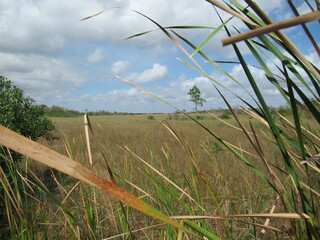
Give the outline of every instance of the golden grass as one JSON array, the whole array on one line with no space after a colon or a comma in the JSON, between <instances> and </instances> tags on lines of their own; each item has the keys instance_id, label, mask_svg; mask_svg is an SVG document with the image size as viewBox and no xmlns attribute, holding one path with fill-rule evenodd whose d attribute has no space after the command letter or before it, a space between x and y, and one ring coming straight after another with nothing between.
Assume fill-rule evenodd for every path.
<instances>
[{"instance_id":1,"label":"golden grass","mask_svg":"<svg viewBox=\"0 0 320 240\"><path fill-rule=\"evenodd\" d=\"M226 223L228 214L231 218L241 214L261 213L257 217L262 216L266 217L275 215L265 215L271 208L277 212L282 212L282 207L277 201L277 197L261 179L212 138L206 131L191 120L168 120L168 114L153 114L156 120L147 120L148 115L118 115L91 117L90 121L94 136L90 133L93 171L88 169L91 167L87 151L86 137L83 118L52 118L56 127L54 134L58 139L50 141L42 139L38 142L60 153L59 158L53 161L53 167L61 161L77 170L69 171L63 167L61 171L92 184L88 179L94 180L93 185L100 187L106 182L113 189L126 189L119 195L110 194L130 205L130 200L137 196L169 216L187 216L191 214L182 206L186 204L192 209L199 211L199 222L202 216L210 216L205 220L209 223L214 221L214 232L221 237L226 237L226 226L240 226L233 229L235 235L243 231L250 231L241 224L251 224L246 220L232 220L232 223ZM81 219L88 224L76 234L80 238L91 233L85 232L96 226L100 233L94 232L95 236L104 236L107 231L109 237L118 236L126 236L132 234L154 236L169 231L165 225L159 225L137 212L126 213L135 221L129 221L130 228L126 227L125 218L119 213L129 211L126 206L118 208L116 202L106 195L99 191L92 191L84 185L66 178L59 178L58 174L51 171L51 177L46 173L49 169L45 166L29 162L30 171L36 172L38 176L45 175L42 179L44 185L53 176L55 182L57 195L65 205L71 207L77 219ZM236 130L229 125L236 125L236 121L232 119L224 120L228 125L208 114L196 114L202 117L201 123L224 138L228 142L243 150L242 154L256 166L263 170L264 175L269 175L262 162L252 153L253 149L240 130ZM266 131L266 127L249 116L239 115L242 124L248 127L251 120L266 160L277 165L280 154L277 148L261 136L262 131ZM66 214L55 211L52 218L47 217L47 221L51 221L48 229L56 229L55 220L66 221L65 226L73 227ZM81 209L76 207L79 197L85 209L92 204L96 216L102 215L93 226L87 211L84 215ZM282 223L272 218L270 226L262 220L252 224L267 230L278 231ZM164 190L160 186L167 188L169 192L176 192L182 205L175 203L177 199L166 204L161 201L168 201L170 195L164 198L160 196ZM56 207L45 204L39 199L39 213ZM109 181L111 171L116 180ZM182 222L187 225L191 224L187 218ZM66 232L58 236L71 236ZM170 204L175 205L174 209L168 208ZM218 217L223 215L227 216L225 220ZM303 215L291 215L291 217L298 217ZM145 206L140 210L146 212ZM111 184L117 181L117 186ZM43 157L39 154L40 162ZM73 161L63 155L69 156Z\"/></svg>"},{"instance_id":2,"label":"golden grass","mask_svg":"<svg viewBox=\"0 0 320 240\"><path fill-rule=\"evenodd\" d=\"M200 169L210 182L220 181L222 184L217 187L223 189L223 192L233 195L238 187L230 183L236 181L257 181L257 177L243 165L237 161L231 153L221 146L206 132L192 121L188 120L177 120L167 121L182 142L183 147L179 141L165 126L159 124L159 120L163 120L169 116L166 114L153 115L157 121L148 120L146 115L109 116L101 117L92 117L91 122L95 133L96 142L99 142L99 146L93 146L93 161L95 166L103 165L104 161L99 151L103 151L110 161L113 169L118 169L124 166L123 177L125 178L138 180L140 175L130 174L136 171L137 163L132 159L132 155L122 149L118 144L126 146L145 161L151 158L150 152L155 160L154 164L161 169L161 161L164 157L164 151L169 155L171 170L180 177L189 173L191 164L189 148L191 149L195 159ZM85 145L85 140L82 118L52 118L56 126L56 130L55 135L61 140L54 140L53 142L42 140L42 143L57 151L67 154L64 141L66 137L73 142L76 147ZM223 123L206 114L207 119L202 121L209 129L214 131L221 136L227 141L243 149L243 153L257 165L262 164L253 156L246 154L246 151L252 152L252 147L245 141L241 131L235 131ZM274 148L266 140L261 139L262 149L266 149L267 157L271 162L277 160L278 151ZM81 161L82 157L78 148L75 158ZM235 120L229 119L227 122L231 124L236 124ZM256 123L255 128L263 128L262 124ZM239 116L244 119L247 118L246 125L249 121L248 117ZM216 149L210 149L214 142L215 144ZM242 180L245 175L246 180Z\"/></svg>"}]
</instances>

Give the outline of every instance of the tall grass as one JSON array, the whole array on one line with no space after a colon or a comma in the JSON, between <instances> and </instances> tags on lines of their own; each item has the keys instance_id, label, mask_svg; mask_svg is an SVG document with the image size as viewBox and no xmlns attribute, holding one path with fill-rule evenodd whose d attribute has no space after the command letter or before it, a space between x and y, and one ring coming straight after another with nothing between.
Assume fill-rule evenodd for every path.
<instances>
[{"instance_id":1,"label":"tall grass","mask_svg":"<svg viewBox=\"0 0 320 240\"><path fill-rule=\"evenodd\" d=\"M290 237L307 235L311 239L320 237L318 224L317 207L314 203L314 198L318 193L318 184L314 190L306 182L311 183L314 179L314 174L319 174L319 166L316 159L319 149L318 137L307 146L305 142L312 130L306 132L307 126L303 123L299 114L299 109L305 111L312 118L319 123L319 69L310 62L281 30L283 28L303 24L305 30L310 41L314 42L312 36L304 23L320 20L320 12L316 10L308 14L274 24L271 19L257 4L250 0L245 1L249 6L243 6L236 1L231 1L233 6L225 5L213 0L207 0L213 5L241 19L251 31L238 35L232 36L227 24L230 19L226 21L222 20L218 12L216 11L221 20L222 24L216 29L197 47L185 38L178 34L165 28L145 15L138 13L157 25L191 60L192 64L180 60L191 68L198 71L212 82L214 87L221 96L237 121L239 126L270 174L266 176L253 164L245 158L216 134L208 129L196 120L195 121L209 132L238 158L261 177L274 191L279 198L285 211L290 212L305 213L311 218L302 225L296 226L292 222L287 226ZM201 50L217 32L222 26L230 38L222 40L225 45L231 43L255 95L250 94L255 104L251 105L248 101L234 94L241 101L249 107L245 111L252 113L268 126L269 130L268 139L277 146L282 156L282 162L274 164L268 162L265 158L255 131L251 125L251 134L242 124L224 96L217 86L227 88L210 77L193 57L197 53L229 77L243 88L241 84L228 74ZM257 63L264 72L268 80L274 85L290 107L293 114L293 121L279 122L273 114L273 110L267 105L266 100L243 55L235 43L243 40L251 52ZM270 55L278 61L281 65L277 67L282 79L286 84L280 86L278 77L269 68L265 63L265 55ZM175 37L181 40L195 50L191 54ZM299 15L294 5L290 1L290 7ZM121 78L120 79L134 86L136 86ZM259 40L250 40L255 36ZM318 47L313 44L316 51ZM310 97L315 98L312 102ZM227 89L232 93L232 89ZM305 163L305 167L300 166ZM287 128L290 123L290 129Z\"/></svg>"},{"instance_id":2,"label":"tall grass","mask_svg":"<svg viewBox=\"0 0 320 240\"><path fill-rule=\"evenodd\" d=\"M307 60L272 20L252 1L246 0L247 6L243 6L236 1L230 1L230 5L212 0L207 1L213 5L231 13L233 18L239 18L252 30L267 28L258 34L256 40L241 36L256 62L292 110L292 117L286 117L267 105L266 100L243 53L236 43L239 39L233 38L229 20L225 21L197 46L171 28L166 28L145 15L137 12L157 25L192 61L180 61L212 81L213 89L219 93L233 116L233 120L224 120L228 125L222 130L217 120L200 120L191 114L183 113L189 121L171 121L161 118L160 124L149 120L142 129L134 125L128 126L111 127L102 122L98 125L90 124L86 116L86 127L82 134L75 125L68 129L68 123L63 123L56 134L65 142L46 143L58 153L0 126L0 144L5 152L7 147L26 156L22 165L14 165L10 154L1 155L1 159L7 162L9 171L0 170L3 201L7 220L7 231L2 231L3 236L26 239L48 239L59 238L82 239L113 239L117 238L146 239L206 239L267 238L320 239L319 220L320 185L319 172L319 123L320 119L319 104L319 69ZM223 30L232 38L224 41L232 45L252 89L251 100L244 99L206 73L193 56L197 54L243 88L241 84L216 62L203 52L203 47L215 38L216 33ZM233 109L222 91L229 91L245 106L243 112L251 117L245 117ZM271 55L278 63L278 74L273 73L265 62L265 55ZM124 79L119 78L164 102L167 102ZM313 10L312 20L319 19L319 11ZM30 158L51 168L29 163ZM288 21L285 26L297 23ZM103 118L94 118L97 123ZM181 26L190 29L197 27ZM256 33L249 32L249 37ZM67 157L57 152L65 153Z\"/></svg>"},{"instance_id":3,"label":"tall grass","mask_svg":"<svg viewBox=\"0 0 320 240\"><path fill-rule=\"evenodd\" d=\"M100 175L109 178L108 164L116 181L119 185L170 215L183 218L191 215L197 216L201 219L194 220L220 237L234 238L240 234L244 236L254 236L254 228L246 223L215 219L209 219L216 216L244 213L264 212L276 201L265 184L261 183L252 186L252 182L260 182L256 175L247 171L246 167L238 163L227 150L214 141L209 134L199 128L192 121L180 120L172 120L159 125L155 122L137 116L141 123L137 124L133 117L127 116L133 120L131 124L122 125L120 121L127 122L126 118L112 117L97 117L91 119L96 139L91 142L94 167ZM31 194L32 198L28 206L35 206L33 200L37 199L37 206L29 209L38 209L29 221L31 226L42 226L46 227L49 239L58 238L93 239L92 231L98 239L116 236L121 238L132 234L138 238L144 238L143 231L150 239L157 239L159 234L169 234L169 238L175 239L178 232L157 223L150 219L130 210L125 206L126 216L118 203L99 191L94 192L94 188L89 188L84 184L39 165L30 162L28 171L39 177L39 186L45 185L56 196L55 200L50 200L52 196L40 189L36 195ZM41 141L54 149L90 166L86 156L85 138L81 118L77 121L67 118L56 120L56 130L55 135L62 140ZM244 143L240 131L235 132L228 126L219 125L219 121L206 114L201 122L220 134L224 133L226 142L241 143L242 153L246 155L245 149L249 150L250 146ZM137 156L151 165L189 194L193 201L148 166L141 165L141 160L132 155L127 149L135 152ZM271 149L268 141L261 139L261 147L269 150L265 157L279 156L278 152ZM265 128L252 118L253 125L261 130ZM271 221L276 229L281 228L281 221ZM120 128L108 124L117 118ZM37 237L43 237L41 229L36 227ZM247 158L253 161L258 157L247 154ZM248 117L241 115L242 120L248 122ZM166 114L155 118L165 120ZM229 119L228 124L234 124L235 120ZM279 231L279 236L284 235L279 229L271 231ZM256 220L256 224L262 224L261 220ZM187 219L182 219L183 223L188 223ZM269 230L267 236L273 236ZM164 143L159 148L159 141ZM70 121L74 122L70 129ZM65 229L59 232L55 229ZM65 134L72 136L65 138ZM107 166L104 159L108 160ZM256 163L262 168L262 164ZM236 182L241 184L232 184ZM73 218L69 216L70 212Z\"/></svg>"}]
</instances>

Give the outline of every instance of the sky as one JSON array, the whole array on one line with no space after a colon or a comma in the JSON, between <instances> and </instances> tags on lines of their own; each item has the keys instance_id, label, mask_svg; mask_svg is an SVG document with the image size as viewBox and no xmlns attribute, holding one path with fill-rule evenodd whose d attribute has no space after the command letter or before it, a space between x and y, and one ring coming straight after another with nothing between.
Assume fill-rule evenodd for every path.
<instances>
[{"instance_id":1,"label":"sky","mask_svg":"<svg viewBox=\"0 0 320 240\"><path fill-rule=\"evenodd\" d=\"M120 80L116 76L123 78L150 92L181 110L191 111L194 107L188 94L189 89L195 85L201 90L201 96L207 101L201 109L227 108L210 81L178 60L190 61L163 32L159 31L154 23L133 11L135 10L148 16L163 26L190 25L216 27L221 24L212 6L204 0L83 0L0 0L0 74L11 80L38 104L55 105L79 111L96 111L100 110L137 113L168 113L176 111L172 107L152 97L140 90ZM222 47L221 39L225 37L225 33L219 32L202 50L215 61L233 61L235 57L232 47ZM258 0L258 4L277 22L294 16L285 0ZM284 31L309 59L320 66L319 58L303 36L302 27L294 27ZM269 105L276 106L284 104L279 94L264 76L263 72L255 68L251 68L256 80L261 87ZM196 56L197 60L209 75L238 94L245 97L245 92L209 63ZM213 30L204 30L178 29L177 32L198 46ZM224 68L250 91L250 87L240 66L236 64L221 64ZM228 92L223 92L233 107L244 104ZM310 11L303 0L294 1L301 14ZM235 26L241 31L247 30L239 20L233 19L228 26ZM148 34L126 40L127 37L149 30L156 30ZM252 57L241 42L239 45L249 62ZM96 13L104 9L108 10L93 18L83 21L81 19ZM320 24L309 23L310 30L315 30ZM226 20L231 16L220 10L222 18ZM319 45L320 31L313 31ZM274 69L271 56L268 64Z\"/></svg>"}]
</instances>

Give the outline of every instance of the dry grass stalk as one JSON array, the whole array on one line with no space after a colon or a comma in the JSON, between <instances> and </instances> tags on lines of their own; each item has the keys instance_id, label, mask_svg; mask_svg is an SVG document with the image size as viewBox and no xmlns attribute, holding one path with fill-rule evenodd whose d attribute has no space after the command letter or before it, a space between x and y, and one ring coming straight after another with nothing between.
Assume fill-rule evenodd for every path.
<instances>
[{"instance_id":1,"label":"dry grass stalk","mask_svg":"<svg viewBox=\"0 0 320 240\"><path fill-rule=\"evenodd\" d=\"M219 8L225 11L247 23L253 26L257 26L258 25L249 19L243 16L237 12L228 7L224 4L216 0L206 0L206 1Z\"/></svg>"},{"instance_id":2,"label":"dry grass stalk","mask_svg":"<svg viewBox=\"0 0 320 240\"><path fill-rule=\"evenodd\" d=\"M320 50L316 42L306 25L306 24L302 23L304 24L301 24L301 25L304 30L306 34L310 40L313 46L319 57L320 57ZM294 5L291 0L287 0L290 7L296 16L299 16L300 15Z\"/></svg>"},{"instance_id":3,"label":"dry grass stalk","mask_svg":"<svg viewBox=\"0 0 320 240\"><path fill-rule=\"evenodd\" d=\"M191 201L197 204L200 209L205 212L205 209L197 203L197 201L193 198L186 192L180 187L163 174L155 168L140 157L129 149L127 146L119 146L123 148L123 149L127 151L131 154L138 160L142 162L142 163L148 167L153 171L156 173L166 181L177 189L182 193Z\"/></svg>"},{"instance_id":4,"label":"dry grass stalk","mask_svg":"<svg viewBox=\"0 0 320 240\"><path fill-rule=\"evenodd\" d=\"M255 217L260 218L264 218L283 219L309 219L311 218L307 215L303 213L302 214L292 213L267 213L263 214L240 214L234 215L214 216L173 216L170 218L177 219L215 219L234 218L251 218Z\"/></svg>"},{"instance_id":5,"label":"dry grass stalk","mask_svg":"<svg viewBox=\"0 0 320 240\"><path fill-rule=\"evenodd\" d=\"M222 38L222 42L224 46L236 43L242 41L265 34L272 33L270 32L275 32L282 29L287 28L301 24L313 21L320 20L320 11L315 11L317 12L313 12L305 14L300 16L285 20L262 27L243 33L223 39Z\"/></svg>"},{"instance_id":6,"label":"dry grass stalk","mask_svg":"<svg viewBox=\"0 0 320 240\"><path fill-rule=\"evenodd\" d=\"M320 161L320 154L317 154L312 157L304 161L300 162L302 164L309 162L311 162Z\"/></svg>"},{"instance_id":7,"label":"dry grass stalk","mask_svg":"<svg viewBox=\"0 0 320 240\"><path fill-rule=\"evenodd\" d=\"M278 202L280 198L279 195L278 195L276 200L272 207L271 208L270 212L269 212L270 214L274 213L274 211ZM266 230L264 227L260 232L258 236L259 238L257 239L262 239L265 235L266 234ZM270 220L271 219L267 218L264 224L266 226L268 226L270 224Z\"/></svg>"},{"instance_id":8,"label":"dry grass stalk","mask_svg":"<svg viewBox=\"0 0 320 240\"><path fill-rule=\"evenodd\" d=\"M127 239L124 237L130 234L130 232L124 232L126 233L122 233L117 235L102 239L103 240L119 239L121 237ZM157 224L155 225L154 225L138 229L132 231L132 233L137 233L135 232L143 231L149 229L163 226L165 224Z\"/></svg>"},{"instance_id":9,"label":"dry grass stalk","mask_svg":"<svg viewBox=\"0 0 320 240\"><path fill-rule=\"evenodd\" d=\"M84 116L84 120L85 134L87 147L88 155L91 168L93 165L91 149L89 134L89 127L91 128L89 120L87 113Z\"/></svg>"}]
</instances>

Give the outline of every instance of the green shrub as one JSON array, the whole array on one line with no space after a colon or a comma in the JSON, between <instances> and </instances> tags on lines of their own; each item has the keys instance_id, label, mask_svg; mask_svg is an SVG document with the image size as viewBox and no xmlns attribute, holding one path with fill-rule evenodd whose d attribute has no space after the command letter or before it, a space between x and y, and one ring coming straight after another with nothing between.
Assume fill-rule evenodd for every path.
<instances>
[{"instance_id":1,"label":"green shrub","mask_svg":"<svg viewBox=\"0 0 320 240\"><path fill-rule=\"evenodd\" d=\"M27 137L31 138L32 140L36 140L40 137L44 136L48 136L49 132L55 128L51 120L47 119L44 115L44 110L42 106L35 105L35 102L32 98L23 96L23 91L12 84L12 82L4 77L0 75L0 124Z\"/></svg>"},{"instance_id":2,"label":"green shrub","mask_svg":"<svg viewBox=\"0 0 320 240\"><path fill-rule=\"evenodd\" d=\"M154 116L150 115L146 118L149 120L155 120Z\"/></svg>"},{"instance_id":3,"label":"green shrub","mask_svg":"<svg viewBox=\"0 0 320 240\"><path fill-rule=\"evenodd\" d=\"M2 125L33 140L37 140L38 138L43 136L49 138L53 136L49 132L55 128L51 120L47 119L44 115L44 111L43 106L35 105L35 101L29 97L24 97L22 90L13 85L11 81L4 77L0 75L0 125ZM13 153L13 157L15 161L19 158L19 155ZM1 166L3 165L1 162Z\"/></svg>"},{"instance_id":4,"label":"green shrub","mask_svg":"<svg viewBox=\"0 0 320 240\"><path fill-rule=\"evenodd\" d=\"M224 151L220 144L216 142L212 141L210 141L206 142L203 146L205 148L214 152L215 153L219 153Z\"/></svg>"},{"instance_id":5,"label":"green shrub","mask_svg":"<svg viewBox=\"0 0 320 240\"><path fill-rule=\"evenodd\" d=\"M292 116L292 113L291 108L287 107L282 107L284 108L280 108L278 111L278 113L279 113L284 116L287 117L288 116Z\"/></svg>"},{"instance_id":6,"label":"green shrub","mask_svg":"<svg viewBox=\"0 0 320 240\"><path fill-rule=\"evenodd\" d=\"M228 114L224 113L220 115L220 119L230 119L231 118Z\"/></svg>"}]
</instances>

